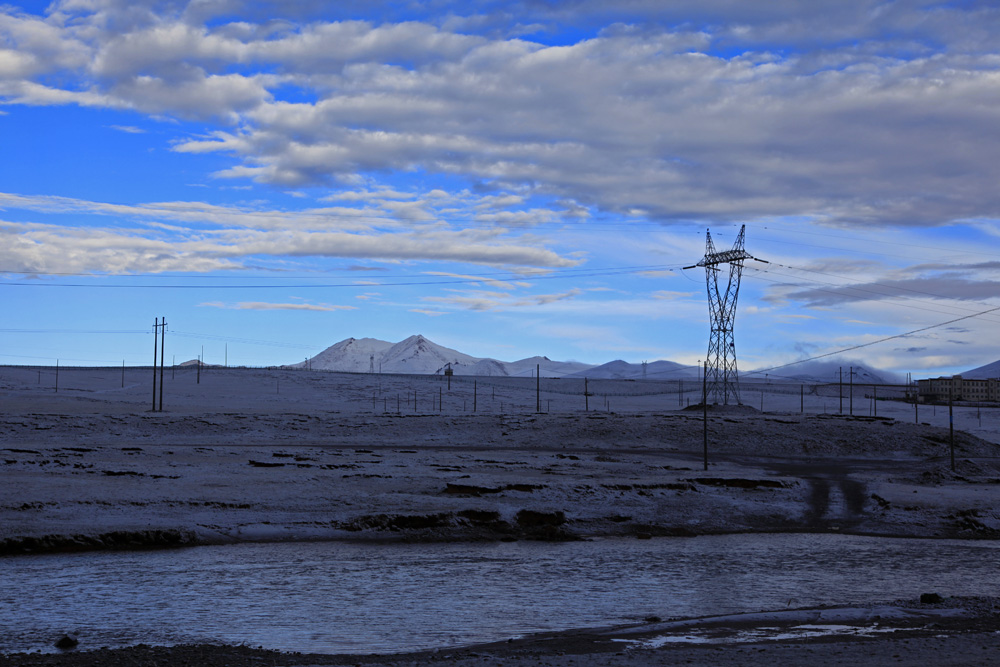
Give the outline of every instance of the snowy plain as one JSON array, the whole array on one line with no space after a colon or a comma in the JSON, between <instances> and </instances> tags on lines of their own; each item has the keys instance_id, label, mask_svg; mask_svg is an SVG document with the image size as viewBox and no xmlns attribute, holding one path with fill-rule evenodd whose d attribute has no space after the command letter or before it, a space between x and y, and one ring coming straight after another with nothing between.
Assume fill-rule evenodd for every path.
<instances>
[{"instance_id":1,"label":"snowy plain","mask_svg":"<svg viewBox=\"0 0 1000 667\"><path fill-rule=\"evenodd\" d=\"M688 406L700 400L700 385L691 381L488 378L339 373L291 369L165 368L154 399L152 369L74 368L50 368L0 368L0 518L0 539L6 553L295 539L569 539L592 536L658 536L737 532L840 531L865 534L983 539L998 537L1000 417L996 408L965 406L954 408L956 465L952 471L948 408L884 400L893 388L855 385L841 406L840 386L744 384L742 411L711 411L705 428L701 412ZM703 460L706 429L709 454L707 471Z\"/></svg>"}]
</instances>

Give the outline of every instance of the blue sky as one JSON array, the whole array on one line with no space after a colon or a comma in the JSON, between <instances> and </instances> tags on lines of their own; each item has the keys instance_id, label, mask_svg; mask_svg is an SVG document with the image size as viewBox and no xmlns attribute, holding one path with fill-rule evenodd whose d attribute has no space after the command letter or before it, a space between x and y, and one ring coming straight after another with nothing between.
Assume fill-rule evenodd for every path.
<instances>
[{"instance_id":1,"label":"blue sky","mask_svg":"<svg viewBox=\"0 0 1000 667\"><path fill-rule=\"evenodd\" d=\"M857 347L835 358L918 375L956 372L1000 359L996 330L1000 308L1000 163L1000 12L989 3L891 2L674 2L436 2L379 3L62 0L0 6L0 295L7 315L0 326L0 363L148 364L153 318L166 315L171 333L167 355L180 361L205 353L206 361L249 365L293 363L349 336L397 341L416 333L469 354L510 361L538 354L593 363L666 359L693 364L704 358L709 328L703 271L683 269L704 255L706 228L722 249L745 223L748 251L772 264L746 263L735 328L741 369L763 368Z\"/></svg>"}]
</instances>

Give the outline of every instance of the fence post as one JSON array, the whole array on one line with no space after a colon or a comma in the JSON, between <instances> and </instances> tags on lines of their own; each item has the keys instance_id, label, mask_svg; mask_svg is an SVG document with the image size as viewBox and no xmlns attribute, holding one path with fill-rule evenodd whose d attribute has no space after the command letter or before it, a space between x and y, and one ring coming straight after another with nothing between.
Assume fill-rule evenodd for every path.
<instances>
[{"instance_id":1,"label":"fence post","mask_svg":"<svg viewBox=\"0 0 1000 667\"><path fill-rule=\"evenodd\" d=\"M955 470L955 460L954 437L953 403L952 390L949 385L949 435L950 447L951 469L954 473Z\"/></svg>"}]
</instances>

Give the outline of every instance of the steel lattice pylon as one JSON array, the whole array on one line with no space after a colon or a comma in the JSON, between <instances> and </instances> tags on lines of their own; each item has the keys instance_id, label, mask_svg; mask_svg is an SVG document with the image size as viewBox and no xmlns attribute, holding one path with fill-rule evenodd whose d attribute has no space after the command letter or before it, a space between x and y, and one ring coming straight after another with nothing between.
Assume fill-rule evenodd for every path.
<instances>
[{"instance_id":1,"label":"steel lattice pylon","mask_svg":"<svg viewBox=\"0 0 1000 667\"><path fill-rule=\"evenodd\" d=\"M763 262L744 250L745 224L741 229L731 250L716 252L709 230L706 234L706 253L702 260L688 268L705 267L711 330L705 367L706 379L706 399L718 404L729 405L731 400L736 404L741 404L739 393L739 384L734 335L734 328L739 286L743 268L743 261L749 259ZM728 264L728 280L724 278L722 264Z\"/></svg>"}]
</instances>

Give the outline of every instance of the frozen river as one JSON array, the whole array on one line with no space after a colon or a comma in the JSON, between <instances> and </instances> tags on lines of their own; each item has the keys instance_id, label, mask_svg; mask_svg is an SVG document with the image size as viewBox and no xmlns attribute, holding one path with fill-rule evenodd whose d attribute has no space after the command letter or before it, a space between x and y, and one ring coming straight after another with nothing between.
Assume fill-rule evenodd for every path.
<instances>
[{"instance_id":1,"label":"frozen river","mask_svg":"<svg viewBox=\"0 0 1000 667\"><path fill-rule=\"evenodd\" d=\"M1000 587L1000 543L888 539L850 536L793 534L709 536L690 539L614 540L566 543L406 544L302 543L248 544L167 551L6 557L0 560L0 652L47 650L64 631L79 631L82 649L124 645L219 642L307 652L399 652L498 640L532 632L635 622L652 615L664 618L916 597L931 590L946 595L996 594Z\"/></svg>"}]
</instances>

